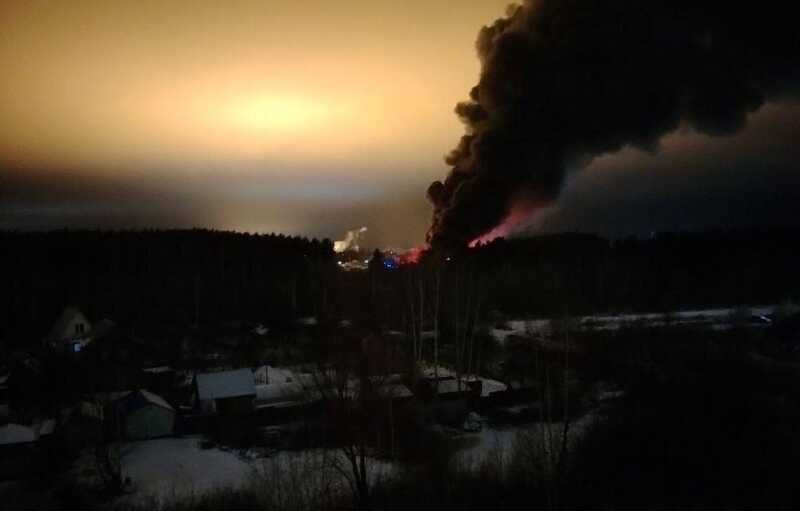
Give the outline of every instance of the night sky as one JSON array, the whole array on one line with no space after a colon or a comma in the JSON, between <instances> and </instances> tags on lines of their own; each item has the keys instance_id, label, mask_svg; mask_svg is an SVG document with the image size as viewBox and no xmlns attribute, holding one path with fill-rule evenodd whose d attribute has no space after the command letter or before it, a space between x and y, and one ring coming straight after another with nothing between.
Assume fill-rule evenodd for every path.
<instances>
[{"instance_id":1,"label":"night sky","mask_svg":"<svg viewBox=\"0 0 800 511\"><path fill-rule=\"evenodd\" d=\"M337 238L350 228L367 225L370 245L407 247L424 241L433 209L424 195L429 184L449 172L444 160L466 129L453 110L478 80L482 68L474 46L479 29L504 15L506 0L452 2L444 0L345 2L313 1L34 1L4 0L0 10L0 229L77 227L204 227ZM578 165L569 165L558 199L527 217L516 229L528 232L578 230L618 236L668 230L798 223L800 103L790 94L773 97L749 111L742 130L709 136L685 121L648 151L628 145Z\"/></svg>"}]
</instances>

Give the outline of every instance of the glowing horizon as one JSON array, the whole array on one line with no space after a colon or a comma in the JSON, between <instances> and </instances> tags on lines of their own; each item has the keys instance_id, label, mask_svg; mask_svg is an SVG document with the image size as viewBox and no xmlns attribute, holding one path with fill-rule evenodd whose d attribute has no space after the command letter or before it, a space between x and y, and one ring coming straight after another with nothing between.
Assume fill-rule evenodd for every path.
<instances>
[{"instance_id":1,"label":"glowing horizon","mask_svg":"<svg viewBox=\"0 0 800 511\"><path fill-rule=\"evenodd\" d=\"M453 111L457 102L467 98L481 71L474 44L479 29L502 15L509 0L476 0L454 4L447 0L325 2L180 0L170 1L4 0L0 10L0 228L121 227L200 227L322 236L338 239L356 226L369 226L368 244L409 247L421 243L430 224L431 208L424 195L428 185L448 172L442 157L456 145L465 128ZM672 135L656 157L627 149L601 158L569 182L553 215L547 215L548 228L580 228L615 232L691 225L748 222L753 215L771 223L794 217L789 192L796 189L795 144L799 106L793 103L768 106L753 115L753 125L732 139L711 140L691 133ZM730 204L750 204L732 216Z\"/></svg>"},{"instance_id":2,"label":"glowing horizon","mask_svg":"<svg viewBox=\"0 0 800 511\"><path fill-rule=\"evenodd\" d=\"M467 5L457 19L449 15L445 1L415 2L401 7L389 2L348 2L333 8L328 2L241 1L225 8L214 2L116 2L104 4L82 0L55 3L11 1L0 9L0 59L5 66L0 82L0 161L31 167L89 169L107 173L159 167L175 172L210 163L234 168L241 163L262 162L266 170L276 161L323 169L332 161L360 170L390 160L412 167L424 166L431 176L445 168L441 160L460 129L452 105L467 92L479 70L471 45L478 27L500 13L505 1L495 0Z\"/></svg>"}]
</instances>

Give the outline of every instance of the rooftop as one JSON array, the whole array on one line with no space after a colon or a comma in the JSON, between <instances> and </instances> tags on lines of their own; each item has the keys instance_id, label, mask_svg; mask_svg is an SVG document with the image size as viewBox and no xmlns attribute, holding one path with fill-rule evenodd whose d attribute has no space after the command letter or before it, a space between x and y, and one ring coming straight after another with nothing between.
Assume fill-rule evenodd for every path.
<instances>
[{"instance_id":1,"label":"rooftop","mask_svg":"<svg viewBox=\"0 0 800 511\"><path fill-rule=\"evenodd\" d=\"M37 439L36 431L30 427L18 424L10 423L0 427L0 445L5 445L29 443L35 442Z\"/></svg>"},{"instance_id":2,"label":"rooftop","mask_svg":"<svg viewBox=\"0 0 800 511\"><path fill-rule=\"evenodd\" d=\"M253 372L249 368L240 369L213 373L198 373L196 377L197 389L199 398L203 400L249 396L256 396Z\"/></svg>"}]
</instances>

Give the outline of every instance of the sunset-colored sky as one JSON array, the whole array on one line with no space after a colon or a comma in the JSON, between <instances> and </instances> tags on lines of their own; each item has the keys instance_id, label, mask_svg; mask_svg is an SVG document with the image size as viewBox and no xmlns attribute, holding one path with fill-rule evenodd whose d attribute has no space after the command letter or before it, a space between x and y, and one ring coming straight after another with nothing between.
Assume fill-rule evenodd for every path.
<instances>
[{"instance_id":1,"label":"sunset-colored sky","mask_svg":"<svg viewBox=\"0 0 800 511\"><path fill-rule=\"evenodd\" d=\"M336 237L353 226L368 225L373 243L406 246L422 241L431 210L423 195L429 182L442 177L447 169L442 158L456 143L464 128L453 113L455 102L466 98L480 71L473 44L478 29L503 14L507 0L307 1L95 0L2 0L0 12L0 228L191 226ZM624 176L626 161L645 167L650 156L623 154L602 162L571 183L565 196L599 173ZM681 154L681 144L701 144L700 151L728 143L678 133L666 147ZM773 119L796 126L795 118L772 111L758 113L769 126ZM750 130L739 136L759 139ZM578 220L564 227L581 228Z\"/></svg>"},{"instance_id":2,"label":"sunset-colored sky","mask_svg":"<svg viewBox=\"0 0 800 511\"><path fill-rule=\"evenodd\" d=\"M477 77L478 65L471 47L478 27L502 13L503 0L460 4L455 17L453 2L431 0L340 2L318 1L173 1L5 0L0 8L0 60L4 64L0 85L0 106L3 118L0 146L5 159L47 168L79 168L101 173L167 169L172 173L193 172L196 166L232 169L289 167L308 174L341 172L347 166L349 176L367 177L377 167L417 165L432 171L460 128L451 112L454 101L464 96Z\"/></svg>"},{"instance_id":3,"label":"sunset-colored sky","mask_svg":"<svg viewBox=\"0 0 800 511\"><path fill-rule=\"evenodd\" d=\"M287 210L274 218L259 211L248 214L253 201L296 200L314 208L331 199L339 209L348 200L358 203L419 185L418 207L425 209L424 186L444 171L443 157L462 129L451 110L476 80L479 68L472 46L478 27L502 14L506 0L486 0L456 4L443 0L329 2L269 0L228 2L192 0L179 1L5 0L0 6L0 158L5 167L26 172L55 174L54 183L75 180L95 189L96 182L125 187L130 179L187 201L233 202L196 221L218 227L252 230L315 231ZM36 203L27 206L34 217Z\"/></svg>"}]
</instances>

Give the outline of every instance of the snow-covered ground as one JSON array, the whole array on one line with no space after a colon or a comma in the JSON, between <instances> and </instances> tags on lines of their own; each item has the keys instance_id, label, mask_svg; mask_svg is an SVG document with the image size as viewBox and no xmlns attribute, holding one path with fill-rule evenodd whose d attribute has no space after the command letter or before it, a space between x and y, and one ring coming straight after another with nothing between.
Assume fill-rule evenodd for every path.
<instances>
[{"instance_id":1,"label":"snow-covered ground","mask_svg":"<svg viewBox=\"0 0 800 511\"><path fill-rule=\"evenodd\" d=\"M253 452L241 453L214 448L204 449L200 447L202 437L186 437L182 438L168 438L124 444L119 447L123 478L130 477L134 489L133 493L122 498L122 502L141 503L153 500L164 502L185 499L218 489L231 488L240 488L252 483L259 483L263 486L284 486L301 481L305 487L303 491L315 491L320 488L333 486L341 491L347 491L347 482L342 473L351 470L341 451L316 449L312 450L280 452L268 457L256 457ZM371 481L391 475L394 469L393 464L369 458L368 463Z\"/></svg>"},{"instance_id":2,"label":"snow-covered ground","mask_svg":"<svg viewBox=\"0 0 800 511\"><path fill-rule=\"evenodd\" d=\"M214 448L204 449L200 447L202 437L192 437L160 439L124 444L119 448L123 477L130 477L134 492L121 498L122 503L139 503L175 501L198 496L215 489L240 488L255 483L257 488L301 488L303 492L328 491L332 488L342 492L349 491L344 474L351 470L341 450L314 449L299 451L283 451L268 457L256 457L253 452L241 453ZM464 446L456 455L458 461L467 467L476 468L486 462L495 462L503 468L511 461L513 452L518 448L535 449L540 454L558 452L562 423L532 423L532 424L501 427L484 425L481 431L473 433L462 433L458 435ZM396 474L396 464L370 458L368 472L372 482ZM597 416L588 414L570 425L568 438L572 446Z\"/></svg>"},{"instance_id":3,"label":"snow-covered ground","mask_svg":"<svg viewBox=\"0 0 800 511\"><path fill-rule=\"evenodd\" d=\"M486 397L495 392L501 392L507 390L507 386L505 383L485 377L473 374L461 374L463 385L469 382L482 381L482 387L481 396ZM431 378L437 376L440 378L457 378L458 374L453 370L447 367L439 365L438 367L427 364L421 365L421 371L424 376ZM440 384L439 391L443 393L445 385ZM464 390L466 387L459 389L457 387L450 390Z\"/></svg>"},{"instance_id":4,"label":"snow-covered ground","mask_svg":"<svg viewBox=\"0 0 800 511\"><path fill-rule=\"evenodd\" d=\"M521 449L533 450L537 456L542 457L552 456L560 452L563 429L563 423L552 423L536 422L531 424L502 427L484 425L480 432L464 434L460 436L465 442L465 447L457 453L457 460L467 467L477 468L484 463L495 463L500 467L507 466L516 450ZM591 412L569 424L568 435L568 448L575 445L599 418L595 413Z\"/></svg>"},{"instance_id":5,"label":"snow-covered ground","mask_svg":"<svg viewBox=\"0 0 800 511\"><path fill-rule=\"evenodd\" d=\"M130 477L136 491L131 497L154 497L160 500L169 500L204 493L217 488L236 487L245 483L252 472L251 465L237 456L234 452L224 451L215 448L209 449L200 448L201 437L187 437L185 438L166 438L125 444L120 447L120 454L123 479Z\"/></svg>"},{"instance_id":6,"label":"snow-covered ground","mask_svg":"<svg viewBox=\"0 0 800 511\"><path fill-rule=\"evenodd\" d=\"M670 314L658 313L624 314L600 314L574 317L569 319L570 326L574 328L598 330L617 330L623 327L632 325L661 326L669 325L674 326L702 325L714 329L722 329L730 327L731 319L743 312L766 322L780 310L791 313L800 312L800 307L793 305L764 305L751 307L719 308L678 311ZM543 319L517 319L508 321L501 327L490 328L490 335L500 343L504 343L510 335L523 336L527 335L548 336L552 334L553 326L559 320Z\"/></svg>"},{"instance_id":7,"label":"snow-covered ground","mask_svg":"<svg viewBox=\"0 0 800 511\"><path fill-rule=\"evenodd\" d=\"M121 503L142 504L180 500L195 497L217 489L252 487L260 490L281 491L324 492L349 492L346 476L351 468L339 449L313 449L298 451L282 451L267 457L261 457L254 451L240 452L211 448L201 449L202 436L178 438L168 438L122 444L119 448L123 478L131 478L133 492L121 498ZM533 449L537 456L548 456L559 451L562 423L538 423L501 427L484 424L481 431L472 433L458 433L457 437L463 442L463 448L455 454L457 461L469 468L476 468L486 462L496 463L501 467L507 467L516 449ZM375 459L368 459L370 482L393 476L398 468L393 463ZM570 446L577 442L597 417L591 413L571 423L568 437Z\"/></svg>"}]
</instances>

